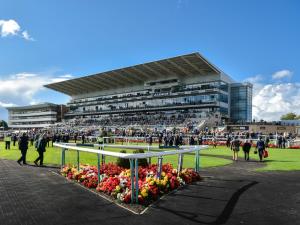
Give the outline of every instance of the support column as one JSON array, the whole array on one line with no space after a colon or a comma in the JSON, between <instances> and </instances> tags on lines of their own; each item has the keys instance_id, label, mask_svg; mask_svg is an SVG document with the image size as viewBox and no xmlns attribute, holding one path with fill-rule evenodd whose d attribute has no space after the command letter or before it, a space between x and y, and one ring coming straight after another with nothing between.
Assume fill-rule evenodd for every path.
<instances>
[{"instance_id":1,"label":"support column","mask_svg":"<svg viewBox=\"0 0 300 225\"><path fill-rule=\"evenodd\" d=\"M163 157L159 156L161 157L158 157L158 167L157 176L160 180L161 177L162 169L163 160Z\"/></svg>"},{"instance_id":2,"label":"support column","mask_svg":"<svg viewBox=\"0 0 300 225\"><path fill-rule=\"evenodd\" d=\"M138 159L135 159L135 201L138 205L138 199L139 187L138 180L139 182L138 173Z\"/></svg>"},{"instance_id":3,"label":"support column","mask_svg":"<svg viewBox=\"0 0 300 225\"><path fill-rule=\"evenodd\" d=\"M178 169L178 174L182 171L183 159L183 154L179 154L178 159L178 164L177 171Z\"/></svg>"},{"instance_id":4,"label":"support column","mask_svg":"<svg viewBox=\"0 0 300 225\"><path fill-rule=\"evenodd\" d=\"M130 170L131 186L131 203L135 202L134 201L134 161L133 159L129 159L130 163Z\"/></svg>"}]
</instances>

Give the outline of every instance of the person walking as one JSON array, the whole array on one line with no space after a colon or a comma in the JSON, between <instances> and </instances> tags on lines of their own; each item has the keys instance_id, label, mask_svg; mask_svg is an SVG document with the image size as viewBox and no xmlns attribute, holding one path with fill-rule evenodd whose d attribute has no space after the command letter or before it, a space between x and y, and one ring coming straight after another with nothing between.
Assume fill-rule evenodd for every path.
<instances>
[{"instance_id":1,"label":"person walking","mask_svg":"<svg viewBox=\"0 0 300 225\"><path fill-rule=\"evenodd\" d=\"M40 163L39 165L42 166L43 166L44 154L44 153L46 150L47 141L46 138L46 134L43 134L39 139L37 145L37 149L39 156L34 162L34 163L37 167L38 165L38 161Z\"/></svg>"},{"instance_id":2,"label":"person walking","mask_svg":"<svg viewBox=\"0 0 300 225\"><path fill-rule=\"evenodd\" d=\"M238 138L238 136L234 137L236 138L231 142L231 149L233 152L233 160L236 161L238 160L238 153L240 149L240 142Z\"/></svg>"},{"instance_id":3,"label":"person walking","mask_svg":"<svg viewBox=\"0 0 300 225\"><path fill-rule=\"evenodd\" d=\"M244 157L245 161L249 161L249 155L251 147L251 140L250 142L247 140L246 140L243 146Z\"/></svg>"},{"instance_id":4,"label":"person walking","mask_svg":"<svg viewBox=\"0 0 300 225\"><path fill-rule=\"evenodd\" d=\"M5 145L5 149L8 150L10 149L10 146L11 138L9 134L6 134L4 138Z\"/></svg>"},{"instance_id":5,"label":"person walking","mask_svg":"<svg viewBox=\"0 0 300 225\"><path fill-rule=\"evenodd\" d=\"M265 143L262 139L262 137L259 137L259 140L257 141L256 148L257 149L260 161L261 162L263 161L263 157L264 151L266 147Z\"/></svg>"},{"instance_id":6,"label":"person walking","mask_svg":"<svg viewBox=\"0 0 300 225\"><path fill-rule=\"evenodd\" d=\"M13 140L13 145L14 147L17 141L17 135L15 133L12 138Z\"/></svg>"},{"instance_id":7,"label":"person walking","mask_svg":"<svg viewBox=\"0 0 300 225\"><path fill-rule=\"evenodd\" d=\"M26 156L28 148L28 135L27 137L26 133L22 133L24 134L20 137L18 145L19 145L19 149L21 152L21 156L17 162L21 165L21 162L23 162L23 166L24 165L28 164L26 162Z\"/></svg>"}]
</instances>

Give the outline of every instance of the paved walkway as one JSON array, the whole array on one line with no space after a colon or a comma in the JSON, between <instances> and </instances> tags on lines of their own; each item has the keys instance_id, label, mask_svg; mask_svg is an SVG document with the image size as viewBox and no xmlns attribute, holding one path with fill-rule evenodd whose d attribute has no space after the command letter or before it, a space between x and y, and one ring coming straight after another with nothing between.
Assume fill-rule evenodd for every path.
<instances>
[{"instance_id":1,"label":"paved walkway","mask_svg":"<svg viewBox=\"0 0 300 225\"><path fill-rule=\"evenodd\" d=\"M211 177L204 181L178 191L166 197L153 206L144 215L135 215L127 211L64 179L52 173L53 168L39 168L32 166L19 166L15 161L0 160L0 225L36 225L69 225L102 224L136 224L140 225L147 224L170 224L174 225L181 224L185 225L194 224L265 224L282 224L286 225L293 224L300 224L300 172L278 173L257 173L252 170L261 164L255 162L236 162L229 166L209 169L202 171L202 175Z\"/></svg>"}]
</instances>

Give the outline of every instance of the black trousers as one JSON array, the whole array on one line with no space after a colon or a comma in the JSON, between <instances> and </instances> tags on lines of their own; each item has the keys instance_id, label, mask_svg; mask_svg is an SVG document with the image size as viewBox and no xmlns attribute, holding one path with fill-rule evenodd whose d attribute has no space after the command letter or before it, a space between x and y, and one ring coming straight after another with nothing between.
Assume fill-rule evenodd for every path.
<instances>
[{"instance_id":1,"label":"black trousers","mask_svg":"<svg viewBox=\"0 0 300 225\"><path fill-rule=\"evenodd\" d=\"M5 149L10 149L10 141L5 141Z\"/></svg>"},{"instance_id":2,"label":"black trousers","mask_svg":"<svg viewBox=\"0 0 300 225\"><path fill-rule=\"evenodd\" d=\"M261 162L263 159L263 154L264 150L258 150L258 152L260 160Z\"/></svg>"},{"instance_id":3,"label":"black trousers","mask_svg":"<svg viewBox=\"0 0 300 225\"><path fill-rule=\"evenodd\" d=\"M38 151L39 157L34 161L37 162L39 161L41 166L42 164L43 166L44 152L42 151Z\"/></svg>"},{"instance_id":4,"label":"black trousers","mask_svg":"<svg viewBox=\"0 0 300 225\"><path fill-rule=\"evenodd\" d=\"M249 151L244 151L244 159L248 161L249 159Z\"/></svg>"},{"instance_id":5,"label":"black trousers","mask_svg":"<svg viewBox=\"0 0 300 225\"><path fill-rule=\"evenodd\" d=\"M23 164L26 164L26 159L27 149L23 149L22 148L21 153L22 154L18 161L19 162L23 162Z\"/></svg>"}]
</instances>

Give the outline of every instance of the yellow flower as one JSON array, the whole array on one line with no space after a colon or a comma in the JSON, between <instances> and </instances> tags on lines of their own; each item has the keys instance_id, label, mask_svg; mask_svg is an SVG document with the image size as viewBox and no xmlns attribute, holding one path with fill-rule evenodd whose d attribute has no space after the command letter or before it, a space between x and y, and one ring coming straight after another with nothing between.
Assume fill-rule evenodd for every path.
<instances>
[{"instance_id":1,"label":"yellow flower","mask_svg":"<svg viewBox=\"0 0 300 225\"><path fill-rule=\"evenodd\" d=\"M117 185L115 190L118 192L122 189L121 188L119 185Z\"/></svg>"},{"instance_id":2,"label":"yellow flower","mask_svg":"<svg viewBox=\"0 0 300 225\"><path fill-rule=\"evenodd\" d=\"M146 198L148 196L148 192L147 189L143 188L145 189L142 189L141 194L143 198Z\"/></svg>"},{"instance_id":3,"label":"yellow flower","mask_svg":"<svg viewBox=\"0 0 300 225\"><path fill-rule=\"evenodd\" d=\"M163 177L167 176L166 175L165 172L162 172L161 175Z\"/></svg>"}]
</instances>

